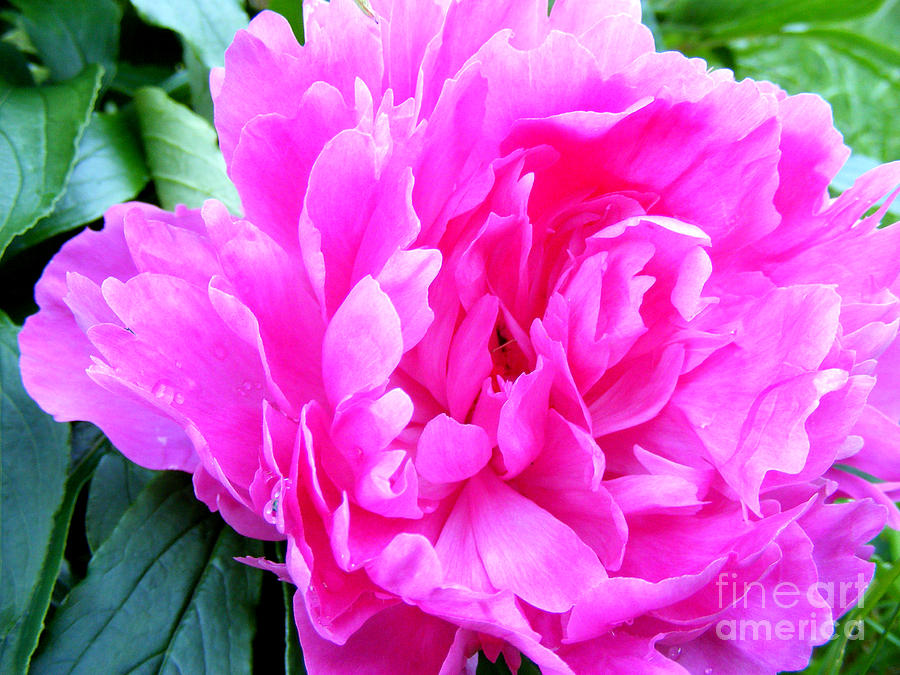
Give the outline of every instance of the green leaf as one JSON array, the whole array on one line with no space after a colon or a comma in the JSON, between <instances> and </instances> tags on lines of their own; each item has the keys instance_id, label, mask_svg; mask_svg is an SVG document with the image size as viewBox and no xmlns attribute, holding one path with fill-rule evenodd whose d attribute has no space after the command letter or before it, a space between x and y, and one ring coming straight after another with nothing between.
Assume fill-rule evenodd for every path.
<instances>
[{"instance_id":1,"label":"green leaf","mask_svg":"<svg viewBox=\"0 0 900 675\"><path fill-rule=\"evenodd\" d=\"M267 8L280 14L286 18L292 28L298 42L302 45L305 41L305 37L303 21L302 0L269 0Z\"/></svg>"},{"instance_id":2,"label":"green leaf","mask_svg":"<svg viewBox=\"0 0 900 675\"><path fill-rule=\"evenodd\" d=\"M889 161L900 157L900 117L896 116L900 78L896 71L892 79L891 70L871 59L861 50L851 51L836 44L816 39L798 39L797 34L783 33L778 36L735 45L737 56L736 75L740 78L747 77L774 81L792 94L813 90L823 96L832 106L835 125L844 135L845 143L858 152L882 161Z\"/></svg>"},{"instance_id":3,"label":"green leaf","mask_svg":"<svg viewBox=\"0 0 900 675\"><path fill-rule=\"evenodd\" d=\"M121 517L137 498L139 493L156 474L135 464L116 451L104 456L92 478L88 498L85 521L86 536L91 551L96 552L100 546L111 534Z\"/></svg>"},{"instance_id":4,"label":"green leaf","mask_svg":"<svg viewBox=\"0 0 900 675\"><path fill-rule=\"evenodd\" d=\"M188 78L190 94L190 105L193 110L211 124L214 120L214 109L209 86L210 69L200 59L189 44L185 44L183 51L185 70Z\"/></svg>"},{"instance_id":5,"label":"green leaf","mask_svg":"<svg viewBox=\"0 0 900 675\"><path fill-rule=\"evenodd\" d=\"M296 589L291 583L281 582L284 604L284 612L285 628L284 639L285 643L284 664L285 675L307 675L298 633L293 612L293 600ZM278 561L285 562L285 542L278 542Z\"/></svg>"},{"instance_id":6,"label":"green leaf","mask_svg":"<svg viewBox=\"0 0 900 675\"><path fill-rule=\"evenodd\" d=\"M233 213L241 212L239 196L226 174L224 161L218 147L215 131L206 121L186 107L172 100L161 89L148 87L139 90L134 98L149 167L162 207L172 210L179 203L196 209L208 198L220 199Z\"/></svg>"},{"instance_id":7,"label":"green leaf","mask_svg":"<svg viewBox=\"0 0 900 675\"><path fill-rule=\"evenodd\" d=\"M875 159L859 153L853 152L832 182L831 187L838 193L842 192L850 188L858 178L867 172L876 168L880 165L879 161Z\"/></svg>"},{"instance_id":8,"label":"green leaf","mask_svg":"<svg viewBox=\"0 0 900 675\"><path fill-rule=\"evenodd\" d=\"M869 38L853 31L839 28L804 28L782 31L783 35L823 41L837 47L846 49L856 53L883 61L886 65L896 68L900 67L900 50ZM900 79L895 72L894 79Z\"/></svg>"},{"instance_id":9,"label":"green leaf","mask_svg":"<svg viewBox=\"0 0 900 675\"><path fill-rule=\"evenodd\" d=\"M124 61L119 61L115 79L110 85L110 89L131 98L139 88L146 86L160 86L172 73L170 68L155 64L134 64Z\"/></svg>"},{"instance_id":10,"label":"green leaf","mask_svg":"<svg viewBox=\"0 0 900 675\"><path fill-rule=\"evenodd\" d=\"M499 655L496 662L491 662L483 652L479 652L476 671L476 675L511 675L511 670L506 663L503 653Z\"/></svg>"},{"instance_id":11,"label":"green leaf","mask_svg":"<svg viewBox=\"0 0 900 675\"><path fill-rule=\"evenodd\" d=\"M29 69L27 60L24 54L12 44L5 41L0 41L0 82L13 86L29 87L34 84L33 78Z\"/></svg>"},{"instance_id":12,"label":"green leaf","mask_svg":"<svg viewBox=\"0 0 900 675\"><path fill-rule=\"evenodd\" d=\"M28 396L22 384L18 365L17 328L0 312L0 467L0 551L0 673L24 673L35 645L49 601L49 591L44 599L41 593L42 576L51 575L50 591L58 571L45 566L54 533L54 515L62 503L68 462L68 426L55 423Z\"/></svg>"},{"instance_id":13,"label":"green leaf","mask_svg":"<svg viewBox=\"0 0 900 675\"><path fill-rule=\"evenodd\" d=\"M146 22L161 27L171 29L183 37L207 66L212 67L224 65L224 52L231 42L236 31L246 27L249 19L239 0L131 0L131 3Z\"/></svg>"},{"instance_id":14,"label":"green leaf","mask_svg":"<svg viewBox=\"0 0 900 675\"><path fill-rule=\"evenodd\" d=\"M92 558L86 578L71 591L49 625L33 663L31 673L105 673L109 672L174 673L250 673L255 605L258 601L261 572L232 560L235 555L260 555L261 542L243 539L222 524L222 520L194 498L190 477L176 473L164 473L148 484Z\"/></svg>"},{"instance_id":15,"label":"green leaf","mask_svg":"<svg viewBox=\"0 0 900 675\"><path fill-rule=\"evenodd\" d=\"M719 0L681 0L674 3L668 16L668 20L682 29L694 27L703 29L720 38L729 38L754 35L765 35L777 33L783 26L794 23L815 23L841 21L869 15L876 11L884 4L884 0L856 0L852 2L835 2L831 0L732 0L726 3Z\"/></svg>"},{"instance_id":16,"label":"green leaf","mask_svg":"<svg viewBox=\"0 0 900 675\"><path fill-rule=\"evenodd\" d=\"M85 131L76 151L75 165L64 192L52 213L11 243L9 249L11 255L51 237L97 219L112 205L132 199L143 189L149 179L139 140L135 136L122 113L95 113Z\"/></svg>"},{"instance_id":17,"label":"green leaf","mask_svg":"<svg viewBox=\"0 0 900 675\"><path fill-rule=\"evenodd\" d=\"M77 144L88 121L100 84L101 70L100 66L89 66L81 75L65 83L37 88L14 88L0 85L0 256L14 236L26 231L51 211L62 193L73 166Z\"/></svg>"},{"instance_id":18,"label":"green leaf","mask_svg":"<svg viewBox=\"0 0 900 675\"><path fill-rule=\"evenodd\" d=\"M122 13L115 0L12 0L23 14L25 30L54 81L68 80L78 74L88 65L99 64L103 66L107 83L114 77L119 43L119 29Z\"/></svg>"}]
</instances>

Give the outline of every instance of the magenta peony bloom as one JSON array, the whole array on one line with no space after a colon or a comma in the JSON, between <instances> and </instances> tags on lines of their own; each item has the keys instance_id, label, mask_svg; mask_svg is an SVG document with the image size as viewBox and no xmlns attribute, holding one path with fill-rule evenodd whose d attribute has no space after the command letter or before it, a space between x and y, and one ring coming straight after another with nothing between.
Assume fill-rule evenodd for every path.
<instances>
[{"instance_id":1,"label":"magenta peony bloom","mask_svg":"<svg viewBox=\"0 0 900 675\"><path fill-rule=\"evenodd\" d=\"M508 2L382 0L372 21L347 0L305 3L308 46L299 47L284 19L265 11L236 37L212 83L221 148L246 212L239 218L212 200L198 211L127 204L110 209L103 232L85 231L62 248L36 288L40 310L21 331L22 371L28 391L56 419L94 421L130 459L149 468L192 471L197 495L242 534L265 539L287 538L287 564L251 561L296 584L295 614L310 673L460 673L477 649L514 665L524 653L548 673L763 673L802 668L872 577L869 541L885 524L900 525L896 499L900 482L900 228L875 229L884 210L864 218L868 208L900 183L900 162L879 167L836 200L826 188L848 154L824 101L812 95L789 96L769 83L743 81L676 53L655 53L636 0L558 0L548 19L545 0Z\"/></svg>"}]
</instances>

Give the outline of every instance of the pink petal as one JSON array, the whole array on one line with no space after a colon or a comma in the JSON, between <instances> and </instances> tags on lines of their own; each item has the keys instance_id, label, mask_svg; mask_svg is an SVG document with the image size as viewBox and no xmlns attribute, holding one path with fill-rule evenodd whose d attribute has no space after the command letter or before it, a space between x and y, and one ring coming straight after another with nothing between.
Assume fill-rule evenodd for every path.
<instances>
[{"instance_id":1,"label":"pink petal","mask_svg":"<svg viewBox=\"0 0 900 675\"><path fill-rule=\"evenodd\" d=\"M453 337L448 359L446 385L450 414L457 419L464 419L482 385L482 381L490 374L493 364L488 349L488 343L494 328L497 317L498 301L495 296L485 295L471 307Z\"/></svg>"},{"instance_id":2,"label":"pink petal","mask_svg":"<svg viewBox=\"0 0 900 675\"><path fill-rule=\"evenodd\" d=\"M544 434L550 389L554 375L551 369L540 357L534 371L520 376L513 383L508 399L501 409L498 430L498 443L504 469L502 478L507 479L515 476L531 463L540 453L544 443Z\"/></svg>"},{"instance_id":3,"label":"pink petal","mask_svg":"<svg viewBox=\"0 0 900 675\"><path fill-rule=\"evenodd\" d=\"M546 611L559 612L568 610L589 585L606 575L596 555L571 529L529 500L519 495L487 470L469 480L457 503L457 508L469 508L469 523L480 560L491 582L496 588L510 590L527 602Z\"/></svg>"},{"instance_id":4,"label":"pink petal","mask_svg":"<svg viewBox=\"0 0 900 675\"><path fill-rule=\"evenodd\" d=\"M328 399L334 406L347 397L358 392L373 390L384 385L388 378L399 362L402 352L402 338L400 320L390 300L375 280L367 276L355 285L335 313L324 334L322 350L323 375Z\"/></svg>"},{"instance_id":5,"label":"pink petal","mask_svg":"<svg viewBox=\"0 0 900 675\"><path fill-rule=\"evenodd\" d=\"M481 427L461 424L452 418L442 414L429 421L419 438L415 462L417 471L425 478L433 483L446 483L464 480L478 473L491 458L492 448L487 435Z\"/></svg>"}]
</instances>

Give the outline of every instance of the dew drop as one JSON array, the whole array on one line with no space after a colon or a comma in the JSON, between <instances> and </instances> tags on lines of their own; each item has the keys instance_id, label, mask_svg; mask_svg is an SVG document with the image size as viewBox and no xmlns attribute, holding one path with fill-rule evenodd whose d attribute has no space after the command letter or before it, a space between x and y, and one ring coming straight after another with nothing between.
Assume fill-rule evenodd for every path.
<instances>
[{"instance_id":1,"label":"dew drop","mask_svg":"<svg viewBox=\"0 0 900 675\"><path fill-rule=\"evenodd\" d=\"M673 646L669 648L667 655L669 659L673 660L677 660L681 656L683 649L681 646Z\"/></svg>"},{"instance_id":2,"label":"dew drop","mask_svg":"<svg viewBox=\"0 0 900 675\"><path fill-rule=\"evenodd\" d=\"M179 392L174 395L174 402L179 405L184 403L185 399L184 395Z\"/></svg>"},{"instance_id":3,"label":"dew drop","mask_svg":"<svg viewBox=\"0 0 900 675\"><path fill-rule=\"evenodd\" d=\"M184 366L183 365L182 361L178 360L176 360L175 363L175 367L179 369L180 369Z\"/></svg>"},{"instance_id":4,"label":"dew drop","mask_svg":"<svg viewBox=\"0 0 900 675\"><path fill-rule=\"evenodd\" d=\"M704 671L704 675L713 675L713 668L711 667L707 667Z\"/></svg>"},{"instance_id":5,"label":"dew drop","mask_svg":"<svg viewBox=\"0 0 900 675\"><path fill-rule=\"evenodd\" d=\"M243 390L248 392L252 390L253 388L253 383L252 383L248 380L247 380L243 382L241 386Z\"/></svg>"},{"instance_id":6,"label":"dew drop","mask_svg":"<svg viewBox=\"0 0 900 675\"><path fill-rule=\"evenodd\" d=\"M156 383L152 389L152 394L158 399L167 404L171 404L175 394L174 388L164 380L161 380Z\"/></svg>"}]
</instances>

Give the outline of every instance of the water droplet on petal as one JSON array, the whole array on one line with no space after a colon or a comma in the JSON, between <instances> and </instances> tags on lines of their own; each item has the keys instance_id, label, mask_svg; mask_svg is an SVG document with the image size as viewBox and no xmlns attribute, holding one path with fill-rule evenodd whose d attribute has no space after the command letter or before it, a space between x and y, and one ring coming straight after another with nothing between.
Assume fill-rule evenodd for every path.
<instances>
[{"instance_id":1,"label":"water droplet on petal","mask_svg":"<svg viewBox=\"0 0 900 675\"><path fill-rule=\"evenodd\" d=\"M152 389L152 394L161 401L167 404L171 404L175 394L174 388L169 383L164 380L161 380L156 383Z\"/></svg>"},{"instance_id":2,"label":"water droplet on petal","mask_svg":"<svg viewBox=\"0 0 900 675\"><path fill-rule=\"evenodd\" d=\"M681 656L683 649L681 646L673 646L669 648L667 655L669 659L673 660L677 660Z\"/></svg>"},{"instance_id":3,"label":"water droplet on petal","mask_svg":"<svg viewBox=\"0 0 900 675\"><path fill-rule=\"evenodd\" d=\"M178 360L176 360L175 363L175 367L179 369L180 369L184 366L183 365L182 361Z\"/></svg>"},{"instance_id":4,"label":"water droplet on petal","mask_svg":"<svg viewBox=\"0 0 900 675\"><path fill-rule=\"evenodd\" d=\"M707 667L704 671L704 675L713 675L713 668L711 667Z\"/></svg>"},{"instance_id":5,"label":"water droplet on petal","mask_svg":"<svg viewBox=\"0 0 900 675\"><path fill-rule=\"evenodd\" d=\"M174 395L174 402L179 405L184 403L185 399L184 395L179 392Z\"/></svg>"}]
</instances>

